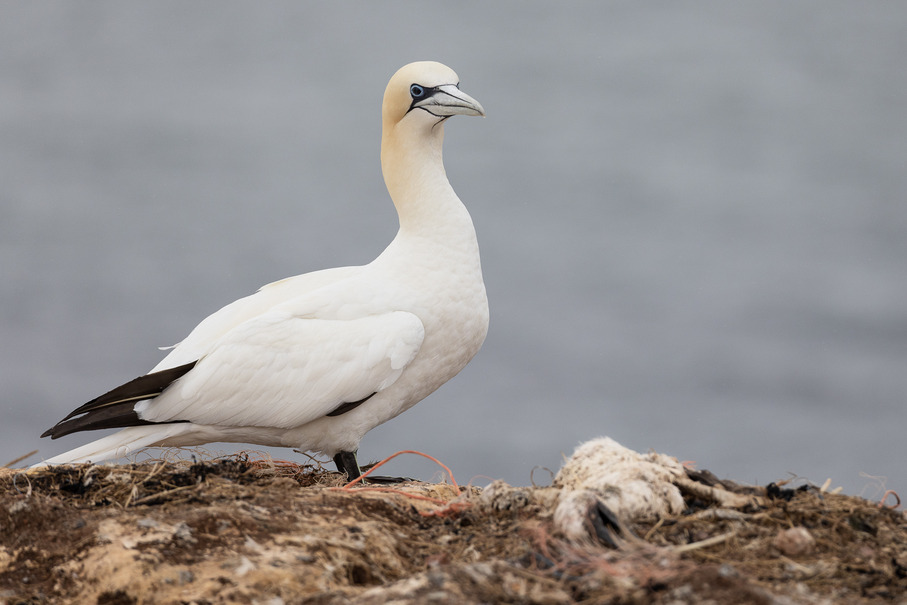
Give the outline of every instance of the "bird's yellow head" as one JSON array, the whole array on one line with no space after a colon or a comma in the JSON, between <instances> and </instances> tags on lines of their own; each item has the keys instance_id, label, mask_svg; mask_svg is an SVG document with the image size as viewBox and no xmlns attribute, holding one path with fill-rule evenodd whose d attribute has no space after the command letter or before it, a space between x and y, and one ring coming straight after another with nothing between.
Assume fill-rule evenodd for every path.
<instances>
[{"instance_id":1,"label":"bird's yellow head","mask_svg":"<svg viewBox=\"0 0 907 605\"><path fill-rule=\"evenodd\" d=\"M397 71L389 82L385 92L382 113L385 128L394 126L404 121L419 121L430 127L434 127L453 115L462 115L485 116L484 110L480 103L459 89L459 78L453 70L441 63L429 61L422 61L408 64Z\"/></svg>"}]
</instances>

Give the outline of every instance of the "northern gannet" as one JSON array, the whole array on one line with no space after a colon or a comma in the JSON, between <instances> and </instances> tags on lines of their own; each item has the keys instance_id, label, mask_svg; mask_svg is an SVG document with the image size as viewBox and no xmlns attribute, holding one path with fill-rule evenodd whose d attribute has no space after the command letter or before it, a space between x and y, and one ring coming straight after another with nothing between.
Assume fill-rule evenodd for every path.
<instances>
[{"instance_id":1,"label":"northern gannet","mask_svg":"<svg viewBox=\"0 0 907 605\"><path fill-rule=\"evenodd\" d=\"M382 107L381 164L385 183L398 213L400 229L390 245L370 264L317 271L274 282L208 316L150 372L82 405L41 436L56 438L78 431L119 427L123 430L44 461L48 464L102 461L123 456L149 446L190 446L213 442L238 442L295 448L330 455L340 471L355 479L360 473L356 454L365 433L410 408L458 373L475 355L486 337L489 315L476 235L470 215L450 185L442 161L444 122L453 115L485 116L481 104L460 90L456 72L437 62L415 62L400 68L387 84Z\"/></svg>"}]
</instances>

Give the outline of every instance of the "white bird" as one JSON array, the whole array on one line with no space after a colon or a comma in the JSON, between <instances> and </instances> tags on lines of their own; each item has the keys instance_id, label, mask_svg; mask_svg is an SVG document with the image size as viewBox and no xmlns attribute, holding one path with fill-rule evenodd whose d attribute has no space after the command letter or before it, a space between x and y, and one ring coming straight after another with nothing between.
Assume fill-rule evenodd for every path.
<instances>
[{"instance_id":1,"label":"white bird","mask_svg":"<svg viewBox=\"0 0 907 605\"><path fill-rule=\"evenodd\" d=\"M190 446L213 442L238 442L297 448L332 456L340 471L355 479L360 473L356 455L361 438L370 430L406 411L454 376L476 355L487 333L489 314L476 236L471 217L449 183L442 161L443 123L453 115L485 116L482 105L459 89L459 79L453 70L437 62L416 62L399 69L386 87L382 109L381 164L385 183L398 213L400 228L390 245L370 264L311 272L272 283L208 316L151 371L83 405L42 435L56 438L78 431L119 427L123 430L49 459L42 464L94 462L121 457L148 446Z\"/></svg>"}]
</instances>

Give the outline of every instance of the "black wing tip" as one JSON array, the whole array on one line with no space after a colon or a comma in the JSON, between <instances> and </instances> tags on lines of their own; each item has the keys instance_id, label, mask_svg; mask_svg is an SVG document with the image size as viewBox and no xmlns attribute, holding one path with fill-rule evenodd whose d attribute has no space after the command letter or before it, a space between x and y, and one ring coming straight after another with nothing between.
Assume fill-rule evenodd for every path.
<instances>
[{"instance_id":1,"label":"black wing tip","mask_svg":"<svg viewBox=\"0 0 907 605\"><path fill-rule=\"evenodd\" d=\"M197 362L190 363L145 375L128 382L77 408L55 425L41 434L41 439L48 436L54 439L79 431L121 428L151 424L160 424L139 418L133 407L139 401L156 397L172 383L192 369ZM184 422L178 420L168 422Z\"/></svg>"},{"instance_id":2,"label":"black wing tip","mask_svg":"<svg viewBox=\"0 0 907 605\"><path fill-rule=\"evenodd\" d=\"M155 422L141 419L134 411L112 410L102 410L102 413L88 414L70 420L62 421L41 435L42 437L49 436L54 439L77 432L117 428L123 428L159 424L169 424L191 422L187 420L171 420L163 422Z\"/></svg>"}]
</instances>

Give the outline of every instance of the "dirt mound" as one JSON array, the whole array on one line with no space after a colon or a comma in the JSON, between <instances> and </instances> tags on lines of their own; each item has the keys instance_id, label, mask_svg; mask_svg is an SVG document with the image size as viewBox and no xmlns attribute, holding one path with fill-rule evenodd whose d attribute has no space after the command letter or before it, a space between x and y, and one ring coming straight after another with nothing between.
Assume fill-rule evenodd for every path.
<instances>
[{"instance_id":1,"label":"dirt mound","mask_svg":"<svg viewBox=\"0 0 907 605\"><path fill-rule=\"evenodd\" d=\"M25 472L0 470L0 602L13 603L445 603L703 603L907 602L907 522L903 513L857 498L826 493L816 489L753 488L719 483L705 473L689 473L690 483L746 493L752 503L736 509L684 489L685 512L623 527L620 549L607 548L595 536L571 541L557 533L545 488L515 488L504 504L478 488L414 482L379 488L355 486L344 490L340 476L318 468L235 456L204 462L156 462L111 466L76 465Z\"/></svg>"}]
</instances>

